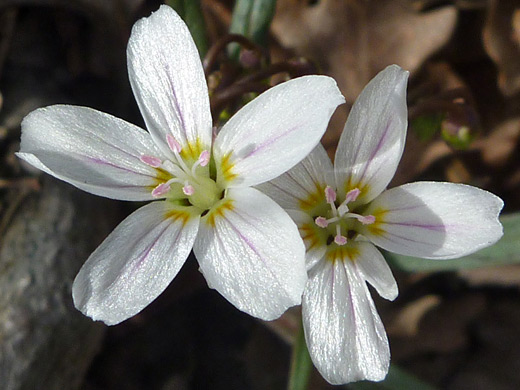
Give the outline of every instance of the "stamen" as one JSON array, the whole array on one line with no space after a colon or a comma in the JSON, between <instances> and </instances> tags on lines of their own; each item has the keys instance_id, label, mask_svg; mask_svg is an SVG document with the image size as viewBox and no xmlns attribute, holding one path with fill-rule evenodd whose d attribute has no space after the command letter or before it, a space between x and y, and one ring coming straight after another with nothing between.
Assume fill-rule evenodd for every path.
<instances>
[{"instance_id":1,"label":"stamen","mask_svg":"<svg viewBox=\"0 0 520 390\"><path fill-rule=\"evenodd\" d=\"M162 167L173 175L179 178L184 178L189 177L186 173L180 166L175 164L169 160L167 160L163 162Z\"/></svg>"},{"instance_id":2,"label":"stamen","mask_svg":"<svg viewBox=\"0 0 520 390\"><path fill-rule=\"evenodd\" d=\"M200 154L198 161L200 164L200 166L204 167L209 163L210 159L210 155L209 151L205 150Z\"/></svg>"},{"instance_id":3,"label":"stamen","mask_svg":"<svg viewBox=\"0 0 520 390\"><path fill-rule=\"evenodd\" d=\"M367 225L372 224L374 223L376 219L375 218L373 215L369 215L365 216L361 216L357 218L363 225Z\"/></svg>"},{"instance_id":4,"label":"stamen","mask_svg":"<svg viewBox=\"0 0 520 390\"><path fill-rule=\"evenodd\" d=\"M169 147L174 153L177 162L181 168L184 172L189 173L190 171L183 160L180 155L182 148L181 146L170 133L166 135L166 140Z\"/></svg>"},{"instance_id":5,"label":"stamen","mask_svg":"<svg viewBox=\"0 0 520 390\"><path fill-rule=\"evenodd\" d=\"M336 235L334 241L337 245L344 245L347 243L347 239L345 236L341 235L340 224L336 225Z\"/></svg>"},{"instance_id":6,"label":"stamen","mask_svg":"<svg viewBox=\"0 0 520 390\"><path fill-rule=\"evenodd\" d=\"M334 239L334 241L337 245L341 246L346 244L347 242L347 238L345 236L341 235L336 235Z\"/></svg>"},{"instance_id":7,"label":"stamen","mask_svg":"<svg viewBox=\"0 0 520 390\"><path fill-rule=\"evenodd\" d=\"M354 188L347 193L345 199L338 208L338 212L340 216L344 216L349 210L348 206L346 205L350 202L355 201L361 192L358 188Z\"/></svg>"},{"instance_id":8,"label":"stamen","mask_svg":"<svg viewBox=\"0 0 520 390\"><path fill-rule=\"evenodd\" d=\"M315 221L316 225L322 228L326 228L327 227L329 223L326 218L320 216L315 219Z\"/></svg>"},{"instance_id":9,"label":"stamen","mask_svg":"<svg viewBox=\"0 0 520 390\"><path fill-rule=\"evenodd\" d=\"M199 165L203 167L207 165L209 163L210 159L210 155L209 151L205 150L203 151L202 151L198 159L193 165L191 169L192 176L196 176L196 169Z\"/></svg>"},{"instance_id":10,"label":"stamen","mask_svg":"<svg viewBox=\"0 0 520 390\"><path fill-rule=\"evenodd\" d=\"M325 195L327 203L331 204L335 202L336 200L336 192L329 186L328 185L325 189Z\"/></svg>"},{"instance_id":11,"label":"stamen","mask_svg":"<svg viewBox=\"0 0 520 390\"><path fill-rule=\"evenodd\" d=\"M159 158L153 156L145 155L141 155L140 160L144 163L154 168L158 168L161 166L162 162Z\"/></svg>"},{"instance_id":12,"label":"stamen","mask_svg":"<svg viewBox=\"0 0 520 390\"><path fill-rule=\"evenodd\" d=\"M173 183L183 183L181 179L177 178L172 178L166 182L162 183L155 187L152 191L152 196L157 197L163 196L164 195L170 191L172 182ZM186 185L187 183L188 182L184 182Z\"/></svg>"},{"instance_id":13,"label":"stamen","mask_svg":"<svg viewBox=\"0 0 520 390\"><path fill-rule=\"evenodd\" d=\"M169 183L162 183L157 186L156 186L152 192L152 196L155 197L160 197L160 196L164 195L170 191L170 187Z\"/></svg>"},{"instance_id":14,"label":"stamen","mask_svg":"<svg viewBox=\"0 0 520 390\"><path fill-rule=\"evenodd\" d=\"M183 193L188 196L189 196L193 195L195 191L194 187L187 182L186 182L182 189Z\"/></svg>"},{"instance_id":15,"label":"stamen","mask_svg":"<svg viewBox=\"0 0 520 390\"><path fill-rule=\"evenodd\" d=\"M366 225L371 224L375 222L375 217L372 215L363 216L363 215L352 213L347 213L349 214L345 214L344 217L350 218L355 218L364 225Z\"/></svg>"},{"instance_id":16,"label":"stamen","mask_svg":"<svg viewBox=\"0 0 520 390\"><path fill-rule=\"evenodd\" d=\"M166 137L167 143L169 147L173 152L180 153L182 149L181 145L179 144L171 134L167 134Z\"/></svg>"},{"instance_id":17,"label":"stamen","mask_svg":"<svg viewBox=\"0 0 520 390\"><path fill-rule=\"evenodd\" d=\"M350 202L354 201L357 199L361 192L358 188L354 188L347 193L346 196L344 203L346 204Z\"/></svg>"}]
</instances>

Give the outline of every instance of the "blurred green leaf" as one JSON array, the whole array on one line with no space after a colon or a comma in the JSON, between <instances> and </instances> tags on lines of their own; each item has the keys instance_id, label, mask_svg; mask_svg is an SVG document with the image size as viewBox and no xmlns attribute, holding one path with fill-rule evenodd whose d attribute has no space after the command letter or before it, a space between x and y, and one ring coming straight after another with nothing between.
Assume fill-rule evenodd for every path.
<instances>
[{"instance_id":1,"label":"blurred green leaf","mask_svg":"<svg viewBox=\"0 0 520 390\"><path fill-rule=\"evenodd\" d=\"M411 119L410 124L411 129L413 130L421 141L428 141L434 137L439 131L440 133L442 123L446 115L437 113L437 114L426 115L422 115Z\"/></svg>"},{"instance_id":2,"label":"blurred green leaf","mask_svg":"<svg viewBox=\"0 0 520 390\"><path fill-rule=\"evenodd\" d=\"M290 374L288 386L288 390L306 390L310 374L313 368L313 365L307 348L303 330L303 326L301 326L293 346Z\"/></svg>"},{"instance_id":3,"label":"blurred green leaf","mask_svg":"<svg viewBox=\"0 0 520 390\"><path fill-rule=\"evenodd\" d=\"M386 257L390 264L402 270L410 272L423 271L446 271L494 266L513 264L520 263L520 213L516 213L500 217L500 220L504 228L504 236L494 245L467 256L458 259L448 260L431 260L405 256L392 253L385 253Z\"/></svg>"},{"instance_id":4,"label":"blurred green leaf","mask_svg":"<svg viewBox=\"0 0 520 390\"><path fill-rule=\"evenodd\" d=\"M353 383L346 386L348 390L436 390L436 388L424 382L412 375L394 365L391 365L387 376L383 382L375 382L365 381Z\"/></svg>"},{"instance_id":5,"label":"blurred green leaf","mask_svg":"<svg viewBox=\"0 0 520 390\"><path fill-rule=\"evenodd\" d=\"M230 33L243 35L258 45L265 46L267 39L269 27L274 16L276 5L276 0L237 0L234 7L230 29ZM229 47L229 54L231 58L238 60L240 49L239 44L231 44Z\"/></svg>"},{"instance_id":6,"label":"blurred green leaf","mask_svg":"<svg viewBox=\"0 0 520 390\"><path fill-rule=\"evenodd\" d=\"M208 49L208 45L206 35L205 23L200 4L202 0L166 0L165 3L173 8L181 17L187 25L193 38L201 57L204 57Z\"/></svg>"}]
</instances>

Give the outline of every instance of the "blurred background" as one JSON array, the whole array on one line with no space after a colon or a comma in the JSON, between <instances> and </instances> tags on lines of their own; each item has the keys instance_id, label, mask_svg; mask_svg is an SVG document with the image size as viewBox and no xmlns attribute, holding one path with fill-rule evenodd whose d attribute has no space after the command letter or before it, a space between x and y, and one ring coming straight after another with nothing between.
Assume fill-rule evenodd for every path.
<instances>
[{"instance_id":1,"label":"blurred background","mask_svg":"<svg viewBox=\"0 0 520 390\"><path fill-rule=\"evenodd\" d=\"M491 191L504 199L504 237L497 245L460 260L437 262L387 255L400 287L400 295L394 303L375 299L390 339L393 367L386 382L378 384L364 383L338 387L348 389L395 389L512 390L520 388L520 218L517 213L520 207L520 0L307 0L249 1L263 5L263 13L253 15L244 1L218 0L169 1L187 21L205 61L215 126L221 125L240 106L276 82L314 72L335 77L347 101L334 115L323 141L331 157L351 105L366 83L378 72L394 62L412 73L408 89L409 129L404 156L392 186L415 180L434 180L467 183ZM31 168L13 156L19 148L21 119L36 108L58 103L89 106L145 127L130 89L126 67L126 46L133 22L159 8L161 0L0 0L0 389L13 390L54 389L89 390L286 389L291 357L291 345L298 327L299 309L295 307L278 320L266 324L243 314L207 286L192 256L167 290L142 313L113 328L93 322L74 309L70 289L75 275L92 250L139 204L118 202L89 195ZM317 372L312 372L308 389L331 389ZM227 35L229 31L246 35L247 40Z\"/></svg>"}]
</instances>

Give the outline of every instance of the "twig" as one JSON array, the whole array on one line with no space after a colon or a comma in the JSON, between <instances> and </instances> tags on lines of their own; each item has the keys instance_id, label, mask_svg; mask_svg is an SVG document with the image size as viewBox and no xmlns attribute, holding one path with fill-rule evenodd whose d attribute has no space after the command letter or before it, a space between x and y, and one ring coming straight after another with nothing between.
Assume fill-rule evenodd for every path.
<instances>
[{"instance_id":1,"label":"twig","mask_svg":"<svg viewBox=\"0 0 520 390\"><path fill-rule=\"evenodd\" d=\"M232 100L245 94L253 92L255 93L259 93L263 92L269 88L269 86L265 84L258 82L252 82L250 83L235 83L224 89L218 91L213 94L211 98L211 111L214 118L218 118L218 114L221 109Z\"/></svg>"},{"instance_id":2,"label":"twig","mask_svg":"<svg viewBox=\"0 0 520 390\"><path fill-rule=\"evenodd\" d=\"M229 43L237 43L244 47L248 49L256 52L262 57L268 58L268 54L264 49L257 45L252 42L245 37L241 35L235 34L227 34L214 43L208 51L203 61L203 66L206 77L207 77L215 65L217 61L219 54L226 48Z\"/></svg>"},{"instance_id":3,"label":"twig","mask_svg":"<svg viewBox=\"0 0 520 390\"><path fill-rule=\"evenodd\" d=\"M7 56L16 24L18 12L18 8L12 7L6 9L0 18L0 34L1 38L0 43L0 78L2 74L3 69Z\"/></svg>"}]
</instances>

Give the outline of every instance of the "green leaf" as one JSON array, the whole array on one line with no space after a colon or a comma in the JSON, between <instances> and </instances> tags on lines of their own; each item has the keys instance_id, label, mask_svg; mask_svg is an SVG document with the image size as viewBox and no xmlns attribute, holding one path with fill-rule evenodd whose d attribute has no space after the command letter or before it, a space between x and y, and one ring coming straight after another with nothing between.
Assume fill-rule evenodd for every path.
<instances>
[{"instance_id":1,"label":"green leaf","mask_svg":"<svg viewBox=\"0 0 520 390\"><path fill-rule=\"evenodd\" d=\"M426 115L422 115L411 119L410 123L410 127L416 134L421 141L428 141L432 139L441 129L442 123L445 118L444 114L435 113L435 114Z\"/></svg>"},{"instance_id":2,"label":"green leaf","mask_svg":"<svg viewBox=\"0 0 520 390\"><path fill-rule=\"evenodd\" d=\"M520 213L509 214L500 218L504 231L504 236L494 245L467 256L458 259L448 260L438 260L424 259L400 255L386 252L385 256L391 265L408 272L427 271L447 271L513 264L520 263Z\"/></svg>"},{"instance_id":3,"label":"green leaf","mask_svg":"<svg viewBox=\"0 0 520 390\"><path fill-rule=\"evenodd\" d=\"M166 0L165 3L173 8L181 17L187 25L193 38L201 57L204 57L208 49L208 45L206 36L205 23L200 4L201 0Z\"/></svg>"},{"instance_id":4,"label":"green leaf","mask_svg":"<svg viewBox=\"0 0 520 390\"><path fill-rule=\"evenodd\" d=\"M300 329L294 343L291 361L291 366L288 386L288 390L306 390L308 382L313 366L306 344L302 325L300 325Z\"/></svg>"},{"instance_id":5,"label":"green leaf","mask_svg":"<svg viewBox=\"0 0 520 390\"><path fill-rule=\"evenodd\" d=\"M243 35L258 45L265 46L267 39L269 27L272 21L275 12L276 4L276 0L237 0L234 7L230 29L230 33ZM229 48L229 54L231 58L238 60L240 49L238 44L232 44Z\"/></svg>"},{"instance_id":6,"label":"green leaf","mask_svg":"<svg viewBox=\"0 0 520 390\"><path fill-rule=\"evenodd\" d=\"M394 365L391 365L387 376L384 381L380 382L361 381L361 382L352 383L346 386L348 390L436 390L436 388L424 382L400 368Z\"/></svg>"}]
</instances>

